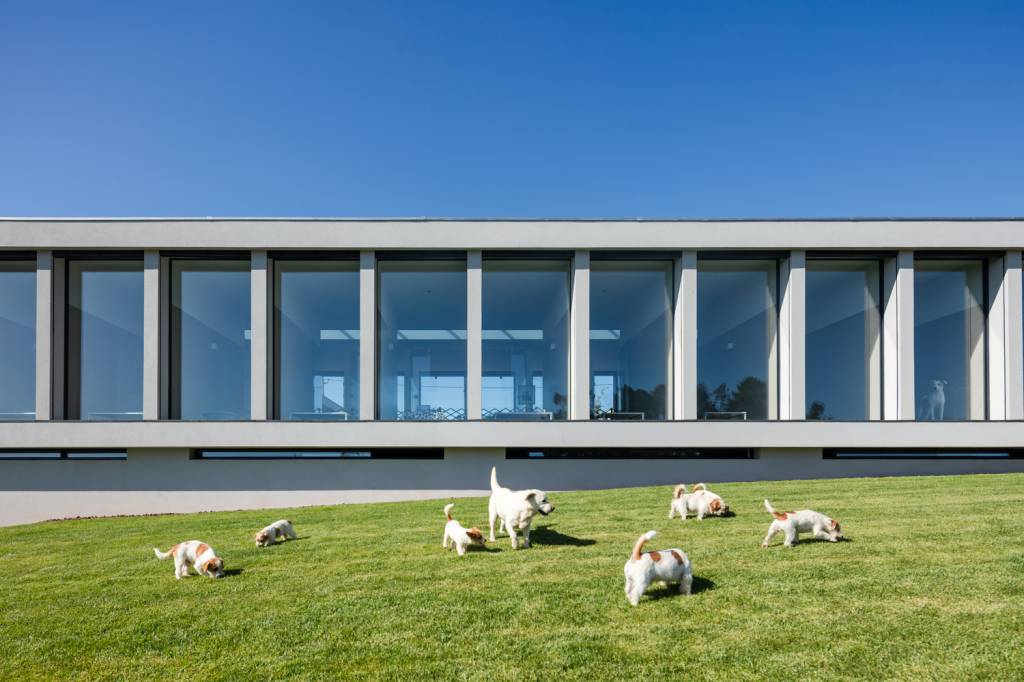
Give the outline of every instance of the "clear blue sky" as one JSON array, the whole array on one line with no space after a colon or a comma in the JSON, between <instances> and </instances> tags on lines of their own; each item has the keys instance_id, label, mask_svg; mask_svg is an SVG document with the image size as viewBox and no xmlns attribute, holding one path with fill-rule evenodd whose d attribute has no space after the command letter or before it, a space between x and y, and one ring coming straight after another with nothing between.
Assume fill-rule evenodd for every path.
<instances>
[{"instance_id":1,"label":"clear blue sky","mask_svg":"<svg viewBox=\"0 0 1024 682\"><path fill-rule=\"evenodd\" d=\"M1024 3L979 1L631 2L64 2L0 0L0 215L71 216L835 217L858 216L1024 216Z\"/></svg>"}]
</instances>

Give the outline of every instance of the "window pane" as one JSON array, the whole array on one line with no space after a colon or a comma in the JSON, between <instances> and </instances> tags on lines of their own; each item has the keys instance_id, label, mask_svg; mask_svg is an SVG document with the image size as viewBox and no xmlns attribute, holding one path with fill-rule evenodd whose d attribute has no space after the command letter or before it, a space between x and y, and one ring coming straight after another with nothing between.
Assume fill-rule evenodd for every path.
<instances>
[{"instance_id":1,"label":"window pane","mask_svg":"<svg viewBox=\"0 0 1024 682\"><path fill-rule=\"evenodd\" d=\"M917 420L956 420L985 418L985 359L984 338L985 316L983 305L983 263L979 260L950 261L938 260L918 260L915 264L914 291L915 347L915 388Z\"/></svg>"},{"instance_id":2,"label":"window pane","mask_svg":"<svg viewBox=\"0 0 1024 682\"><path fill-rule=\"evenodd\" d=\"M36 313L36 265L34 261L0 261L0 378L0 420L31 420L35 418L35 372L36 368L35 345Z\"/></svg>"},{"instance_id":3,"label":"window pane","mask_svg":"<svg viewBox=\"0 0 1024 682\"><path fill-rule=\"evenodd\" d=\"M466 265L464 260L408 261L384 261L379 262L379 363L378 406L379 418L387 420L442 420L465 419L466 337L467 302L466 293Z\"/></svg>"},{"instance_id":4,"label":"window pane","mask_svg":"<svg viewBox=\"0 0 1024 682\"><path fill-rule=\"evenodd\" d=\"M244 420L250 417L250 266L248 261L206 260L174 260L172 264L172 295L171 304L172 326L172 418L211 420Z\"/></svg>"},{"instance_id":5,"label":"window pane","mask_svg":"<svg viewBox=\"0 0 1024 682\"><path fill-rule=\"evenodd\" d=\"M880 418L880 318L878 304L879 276L879 262L874 260L854 261L812 260L807 263L806 288L806 418L824 420L863 420Z\"/></svg>"},{"instance_id":6,"label":"window pane","mask_svg":"<svg viewBox=\"0 0 1024 682\"><path fill-rule=\"evenodd\" d=\"M697 408L699 419L767 419L776 417L776 260L751 260L733 261L703 260L698 263L697 302L698 366Z\"/></svg>"},{"instance_id":7,"label":"window pane","mask_svg":"<svg viewBox=\"0 0 1024 682\"><path fill-rule=\"evenodd\" d=\"M103 261L73 260L68 263L67 391L66 400L67 419L100 420L137 420L142 418L143 356L143 266L141 261Z\"/></svg>"},{"instance_id":8,"label":"window pane","mask_svg":"<svg viewBox=\"0 0 1024 682\"><path fill-rule=\"evenodd\" d=\"M359 418L359 274L357 261L275 261L275 301L277 394L278 398L277 417L283 419L345 420Z\"/></svg>"},{"instance_id":9,"label":"window pane","mask_svg":"<svg viewBox=\"0 0 1024 682\"><path fill-rule=\"evenodd\" d=\"M591 411L593 418L632 419L665 419L668 412L668 373L671 360L672 288L673 261L669 260L594 260L591 265L590 335Z\"/></svg>"},{"instance_id":10,"label":"window pane","mask_svg":"<svg viewBox=\"0 0 1024 682\"><path fill-rule=\"evenodd\" d=\"M483 264L483 329L482 333L483 377L482 409L484 419L565 419L567 415L569 292L569 260L485 260Z\"/></svg>"}]
</instances>

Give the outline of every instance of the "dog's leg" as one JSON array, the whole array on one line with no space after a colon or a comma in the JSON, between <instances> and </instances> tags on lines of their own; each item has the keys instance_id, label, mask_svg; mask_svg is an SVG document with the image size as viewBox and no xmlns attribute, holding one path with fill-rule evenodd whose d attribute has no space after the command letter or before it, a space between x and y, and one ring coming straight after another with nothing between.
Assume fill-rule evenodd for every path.
<instances>
[{"instance_id":1,"label":"dog's leg","mask_svg":"<svg viewBox=\"0 0 1024 682\"><path fill-rule=\"evenodd\" d=\"M707 510L707 505L703 503L698 505L696 516L696 520L703 520L706 514Z\"/></svg>"},{"instance_id":2,"label":"dog's leg","mask_svg":"<svg viewBox=\"0 0 1024 682\"><path fill-rule=\"evenodd\" d=\"M673 519L675 514L675 506L674 502L670 504L670 508L668 516L668 519Z\"/></svg>"},{"instance_id":3,"label":"dog's leg","mask_svg":"<svg viewBox=\"0 0 1024 682\"><path fill-rule=\"evenodd\" d=\"M798 541L798 533L794 524L789 524L784 529L784 546L791 547Z\"/></svg>"},{"instance_id":4,"label":"dog's leg","mask_svg":"<svg viewBox=\"0 0 1024 682\"><path fill-rule=\"evenodd\" d=\"M493 509L489 509L489 539L491 542L495 542L495 533L494 528L495 520L499 517Z\"/></svg>"},{"instance_id":5,"label":"dog's leg","mask_svg":"<svg viewBox=\"0 0 1024 682\"><path fill-rule=\"evenodd\" d=\"M518 549L518 538L516 528L510 524L506 524L506 530L511 540L511 545L513 549Z\"/></svg>"},{"instance_id":6,"label":"dog's leg","mask_svg":"<svg viewBox=\"0 0 1024 682\"><path fill-rule=\"evenodd\" d=\"M448 531L446 526L443 534L442 543L442 549L448 549L449 537Z\"/></svg>"},{"instance_id":7,"label":"dog's leg","mask_svg":"<svg viewBox=\"0 0 1024 682\"><path fill-rule=\"evenodd\" d=\"M459 542L458 543L454 543L458 556L463 556L466 552L466 544Z\"/></svg>"},{"instance_id":8,"label":"dog's leg","mask_svg":"<svg viewBox=\"0 0 1024 682\"><path fill-rule=\"evenodd\" d=\"M777 521L772 521L767 534L762 543L762 548L767 548L772 538L776 535L782 530L780 526Z\"/></svg>"},{"instance_id":9,"label":"dog's leg","mask_svg":"<svg viewBox=\"0 0 1024 682\"><path fill-rule=\"evenodd\" d=\"M644 581L634 581L627 596L629 603L633 606L637 606L643 594L646 590L647 586Z\"/></svg>"},{"instance_id":10,"label":"dog's leg","mask_svg":"<svg viewBox=\"0 0 1024 682\"><path fill-rule=\"evenodd\" d=\"M530 531L531 527L530 523L525 524L527 525L521 527L524 541L523 545L525 549L530 547Z\"/></svg>"},{"instance_id":11,"label":"dog's leg","mask_svg":"<svg viewBox=\"0 0 1024 682\"><path fill-rule=\"evenodd\" d=\"M693 575L688 573L684 575L679 584L679 590L681 594L691 595Z\"/></svg>"}]
</instances>

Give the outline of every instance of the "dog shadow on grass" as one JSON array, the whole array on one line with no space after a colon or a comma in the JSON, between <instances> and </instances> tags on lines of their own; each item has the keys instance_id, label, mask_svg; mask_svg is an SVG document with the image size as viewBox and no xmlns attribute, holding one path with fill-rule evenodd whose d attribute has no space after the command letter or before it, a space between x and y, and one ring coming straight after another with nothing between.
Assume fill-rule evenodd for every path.
<instances>
[{"instance_id":1,"label":"dog shadow on grass","mask_svg":"<svg viewBox=\"0 0 1024 682\"><path fill-rule=\"evenodd\" d=\"M550 526L544 526L532 530L530 536L531 545L536 544L556 546L568 546L581 547L594 545L598 541L591 539L579 538L563 534L554 529Z\"/></svg>"},{"instance_id":2,"label":"dog shadow on grass","mask_svg":"<svg viewBox=\"0 0 1024 682\"><path fill-rule=\"evenodd\" d=\"M235 577L240 575L244 572L244 568L233 568L229 569L224 569L224 577Z\"/></svg>"},{"instance_id":3,"label":"dog shadow on grass","mask_svg":"<svg viewBox=\"0 0 1024 682\"><path fill-rule=\"evenodd\" d=\"M281 541L268 545L264 547L260 547L260 549L268 549L286 545L295 542L311 539L313 536L298 536L298 537L285 540Z\"/></svg>"},{"instance_id":4,"label":"dog shadow on grass","mask_svg":"<svg viewBox=\"0 0 1024 682\"><path fill-rule=\"evenodd\" d=\"M663 583L661 587L648 590L647 597L651 600L655 600L672 597L676 597L685 598L686 595L680 594L677 585L665 585ZM694 576L691 586L691 596L703 592L715 589L716 585L712 580L698 576Z\"/></svg>"}]
</instances>

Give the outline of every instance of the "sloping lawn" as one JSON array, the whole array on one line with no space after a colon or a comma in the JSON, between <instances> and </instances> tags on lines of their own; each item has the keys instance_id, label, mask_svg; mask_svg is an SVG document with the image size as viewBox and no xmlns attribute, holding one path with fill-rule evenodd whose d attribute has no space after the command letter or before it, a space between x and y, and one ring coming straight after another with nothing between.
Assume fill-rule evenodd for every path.
<instances>
[{"instance_id":1,"label":"sloping lawn","mask_svg":"<svg viewBox=\"0 0 1024 682\"><path fill-rule=\"evenodd\" d=\"M550 494L557 510L535 527L532 549L512 551L506 537L461 559L441 549L443 501L54 522L0 530L0 679L96 679L227 680L354 677L390 679L773 679L1024 679L1024 475L806 481L712 485L738 514L734 518L668 521L669 487ZM634 609L624 600L622 568L636 536L651 528L660 532L649 548L682 547L694 564L694 595L688 598L658 586ZM840 520L849 541L836 544L808 541L786 550L777 537L769 550L759 548L770 518L760 504L767 495L778 509L815 508ZM226 561L228 578L174 580L172 561L157 561L152 552L190 538L210 543ZM301 540L265 549L256 549L250 534L282 516L293 520ZM487 500L458 500L454 517L485 528Z\"/></svg>"}]
</instances>

